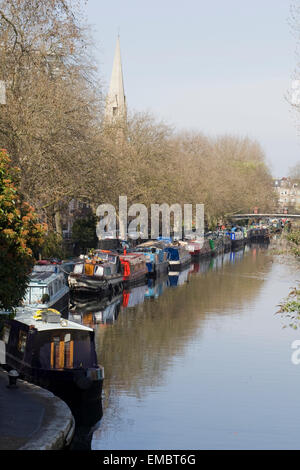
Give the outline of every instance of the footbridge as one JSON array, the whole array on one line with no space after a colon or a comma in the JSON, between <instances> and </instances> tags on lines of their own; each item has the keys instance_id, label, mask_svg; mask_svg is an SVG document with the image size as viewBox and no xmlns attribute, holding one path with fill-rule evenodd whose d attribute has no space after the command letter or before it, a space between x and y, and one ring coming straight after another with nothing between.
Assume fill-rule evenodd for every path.
<instances>
[{"instance_id":1,"label":"footbridge","mask_svg":"<svg viewBox=\"0 0 300 470\"><path fill-rule=\"evenodd\" d=\"M249 214L236 214L228 217L233 220L252 219L270 218L275 219L300 219L300 214L292 214L272 213L260 213L256 214L252 213L247 213Z\"/></svg>"}]
</instances>

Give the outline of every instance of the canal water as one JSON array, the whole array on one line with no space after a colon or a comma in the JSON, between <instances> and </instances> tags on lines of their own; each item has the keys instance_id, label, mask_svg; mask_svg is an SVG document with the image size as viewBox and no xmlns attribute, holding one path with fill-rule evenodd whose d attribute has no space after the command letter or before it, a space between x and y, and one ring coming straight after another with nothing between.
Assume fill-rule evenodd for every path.
<instances>
[{"instance_id":1,"label":"canal water","mask_svg":"<svg viewBox=\"0 0 300 470\"><path fill-rule=\"evenodd\" d=\"M299 268L296 262L273 255L270 249L256 245L195 264L178 276L170 276L155 284L136 288L99 309L94 308L95 314L88 317L90 322L96 322L96 339L98 358L106 370L102 400L103 416L94 426L90 439L91 449L149 449L153 450L174 449L180 450L213 449L300 449L300 366L292 363L292 342L300 339L300 331L288 326L288 321L277 313L279 304L300 278ZM69 314L82 320L91 306L78 305Z\"/></svg>"}]
</instances>

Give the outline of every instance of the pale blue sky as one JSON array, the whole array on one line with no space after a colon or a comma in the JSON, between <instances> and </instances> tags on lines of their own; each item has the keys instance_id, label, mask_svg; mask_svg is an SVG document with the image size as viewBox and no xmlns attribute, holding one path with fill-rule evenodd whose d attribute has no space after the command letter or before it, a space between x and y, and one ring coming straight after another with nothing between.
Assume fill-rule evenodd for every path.
<instances>
[{"instance_id":1,"label":"pale blue sky","mask_svg":"<svg viewBox=\"0 0 300 470\"><path fill-rule=\"evenodd\" d=\"M296 51L297 41L288 24L291 0L148 0L88 0L86 11L87 20L93 27L97 49L96 56L105 87L109 83L117 34L119 28L125 88L128 107L138 111L147 111L180 129L195 129L213 136L227 133L255 138L261 143L275 176L282 176L287 173L289 167L300 161L300 138L297 134L295 117L285 99L297 62Z\"/></svg>"}]
</instances>

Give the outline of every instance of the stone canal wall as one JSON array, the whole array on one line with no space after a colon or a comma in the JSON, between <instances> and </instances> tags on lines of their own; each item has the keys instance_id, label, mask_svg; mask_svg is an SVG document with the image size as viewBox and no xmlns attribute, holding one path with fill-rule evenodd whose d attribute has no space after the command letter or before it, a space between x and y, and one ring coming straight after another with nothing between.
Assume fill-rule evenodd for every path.
<instances>
[{"instance_id":1,"label":"stone canal wall","mask_svg":"<svg viewBox=\"0 0 300 470\"><path fill-rule=\"evenodd\" d=\"M17 388L8 388L8 374L4 370L0 369L0 412L1 416L0 427L0 450L59 450L65 448L71 441L74 434L75 426L74 418L69 408L64 401L54 395L50 392L37 386L21 380L17 380Z\"/></svg>"}]
</instances>

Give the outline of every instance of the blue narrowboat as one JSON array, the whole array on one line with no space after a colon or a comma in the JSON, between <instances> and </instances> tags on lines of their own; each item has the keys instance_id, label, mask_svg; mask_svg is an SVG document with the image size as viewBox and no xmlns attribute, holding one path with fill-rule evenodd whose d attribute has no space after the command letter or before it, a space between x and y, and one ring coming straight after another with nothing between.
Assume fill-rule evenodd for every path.
<instances>
[{"instance_id":1,"label":"blue narrowboat","mask_svg":"<svg viewBox=\"0 0 300 470\"><path fill-rule=\"evenodd\" d=\"M230 236L231 241L231 245L232 249L237 249L244 245L247 240L247 232L241 227L233 227L229 233L228 231L228 235Z\"/></svg>"},{"instance_id":2,"label":"blue narrowboat","mask_svg":"<svg viewBox=\"0 0 300 470\"><path fill-rule=\"evenodd\" d=\"M135 247L134 251L139 253L143 253L145 257L148 270L148 275L152 277L157 277L166 274L168 271L169 264L168 259L169 255L165 245L163 242L155 241L148 241Z\"/></svg>"},{"instance_id":3,"label":"blue narrowboat","mask_svg":"<svg viewBox=\"0 0 300 470\"><path fill-rule=\"evenodd\" d=\"M167 246L166 249L168 253L169 269L170 270L176 270L176 271L184 269L186 266L190 265L191 261L191 256L189 252L185 249L185 247L179 244L175 244L175 242L172 244Z\"/></svg>"},{"instance_id":4,"label":"blue narrowboat","mask_svg":"<svg viewBox=\"0 0 300 470\"><path fill-rule=\"evenodd\" d=\"M39 309L33 316L31 311L24 309L24 314L19 314L13 319L5 319L0 338L0 363L7 368L17 370L21 378L48 389L59 396L63 393L77 394L81 396L87 396L91 399L100 399L104 375L103 368L98 364L93 329L84 326L62 318L59 312L53 309Z\"/></svg>"}]
</instances>

